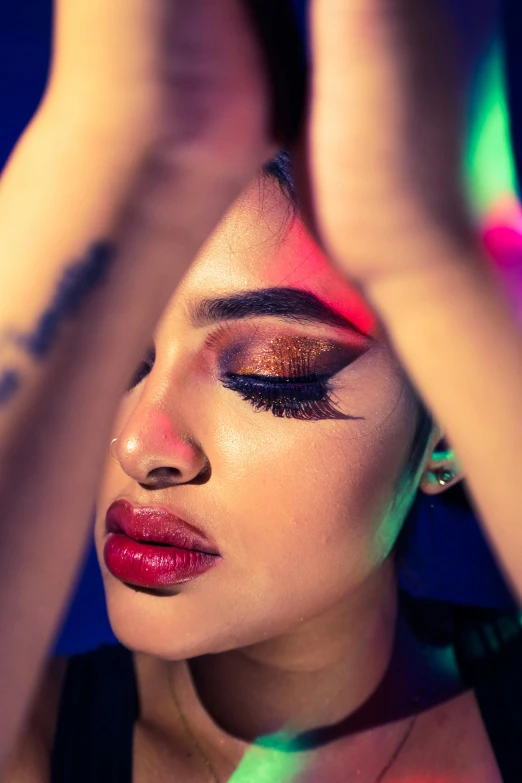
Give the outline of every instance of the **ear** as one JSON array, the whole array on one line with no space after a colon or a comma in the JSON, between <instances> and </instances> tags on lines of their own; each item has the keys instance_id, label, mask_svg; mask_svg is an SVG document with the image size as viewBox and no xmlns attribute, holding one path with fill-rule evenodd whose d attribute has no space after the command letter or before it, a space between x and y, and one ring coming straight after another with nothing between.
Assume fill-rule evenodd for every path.
<instances>
[{"instance_id":1,"label":"ear","mask_svg":"<svg viewBox=\"0 0 522 783\"><path fill-rule=\"evenodd\" d=\"M427 448L423 472L418 487L422 491L426 494L431 495L441 494L449 487L453 486L464 478L462 470L454 451L444 435L441 429L435 426ZM446 479L443 484L439 481ZM452 477L445 474L452 474Z\"/></svg>"}]
</instances>

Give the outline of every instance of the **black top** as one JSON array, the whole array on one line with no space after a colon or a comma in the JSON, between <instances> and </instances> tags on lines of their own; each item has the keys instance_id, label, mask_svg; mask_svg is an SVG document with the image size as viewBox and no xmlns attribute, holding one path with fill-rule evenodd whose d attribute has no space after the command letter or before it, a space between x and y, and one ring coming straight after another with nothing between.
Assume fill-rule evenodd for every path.
<instances>
[{"instance_id":1,"label":"black top","mask_svg":"<svg viewBox=\"0 0 522 783\"><path fill-rule=\"evenodd\" d=\"M110 645L105 644L92 651L70 657L61 695L51 766L51 783L131 783L133 727L139 712L138 694L131 651L120 644ZM522 783L522 680L520 669L522 658L522 627L519 613L460 608L456 610L458 629L454 636L455 651L463 679L475 692L485 726L497 759L504 783Z\"/></svg>"},{"instance_id":2,"label":"black top","mask_svg":"<svg viewBox=\"0 0 522 783\"><path fill-rule=\"evenodd\" d=\"M132 749L133 725L138 716L138 697L132 653L121 644L113 645L105 644L92 651L72 656L69 660L61 694L51 765L51 783L132 783Z\"/></svg>"}]
</instances>

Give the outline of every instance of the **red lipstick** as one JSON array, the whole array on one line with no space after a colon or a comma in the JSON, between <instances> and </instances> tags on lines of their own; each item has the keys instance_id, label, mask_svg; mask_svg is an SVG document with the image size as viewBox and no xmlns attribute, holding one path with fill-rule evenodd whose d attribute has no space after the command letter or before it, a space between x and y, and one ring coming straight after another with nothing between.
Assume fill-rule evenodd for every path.
<instances>
[{"instance_id":1,"label":"red lipstick","mask_svg":"<svg viewBox=\"0 0 522 783\"><path fill-rule=\"evenodd\" d=\"M109 571L120 580L142 587L153 588L177 584L191 580L216 564L220 558L216 545L196 528L162 508L148 507L133 507L127 500L118 500L109 507L106 517L107 537L104 548L104 561Z\"/></svg>"}]
</instances>

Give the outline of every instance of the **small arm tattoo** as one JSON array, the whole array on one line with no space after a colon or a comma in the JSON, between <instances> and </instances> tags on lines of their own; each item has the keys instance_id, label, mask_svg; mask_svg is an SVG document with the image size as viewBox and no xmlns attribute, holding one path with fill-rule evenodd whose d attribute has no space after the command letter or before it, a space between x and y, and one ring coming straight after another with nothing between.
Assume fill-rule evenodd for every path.
<instances>
[{"instance_id":1,"label":"small arm tattoo","mask_svg":"<svg viewBox=\"0 0 522 783\"><path fill-rule=\"evenodd\" d=\"M70 266L65 270L58 284L52 301L50 305L40 318L34 330L28 334L12 333L11 337L19 346L25 348L29 354L38 359L45 357L52 348L56 339L61 323L74 315L91 291L103 280L114 254L114 247L108 243L98 242L91 247L85 259Z\"/></svg>"},{"instance_id":2,"label":"small arm tattoo","mask_svg":"<svg viewBox=\"0 0 522 783\"><path fill-rule=\"evenodd\" d=\"M27 333L12 330L3 334L3 342L13 343L22 349L34 359L41 360L47 356L55 344L61 324L75 314L91 292L103 281L115 254L115 247L107 242L97 242L90 247L85 258L67 267L58 283L51 303L38 320L33 330ZM7 403L21 386L21 375L15 368L0 369L0 404Z\"/></svg>"}]
</instances>

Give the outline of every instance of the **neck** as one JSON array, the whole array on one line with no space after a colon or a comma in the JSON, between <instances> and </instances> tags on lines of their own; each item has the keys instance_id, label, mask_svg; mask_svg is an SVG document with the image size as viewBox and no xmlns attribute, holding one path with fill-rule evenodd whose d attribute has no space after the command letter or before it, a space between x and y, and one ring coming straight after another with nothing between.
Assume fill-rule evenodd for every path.
<instances>
[{"instance_id":1,"label":"neck","mask_svg":"<svg viewBox=\"0 0 522 783\"><path fill-rule=\"evenodd\" d=\"M395 579L392 569L383 568L373 581L365 585L346 602L279 637L243 648L191 659L190 664L193 681L201 703L216 723L229 734L249 742L266 735L282 731L288 736L293 736L336 724L357 712L364 703L383 686L389 700L391 689L383 684L392 659L395 667L394 683L398 670L403 681L408 670L423 678L422 665L413 666L405 658L419 657L411 638L405 640L403 652L397 650L398 606ZM402 695L413 688L395 687ZM382 712L382 704L375 707Z\"/></svg>"}]
</instances>

